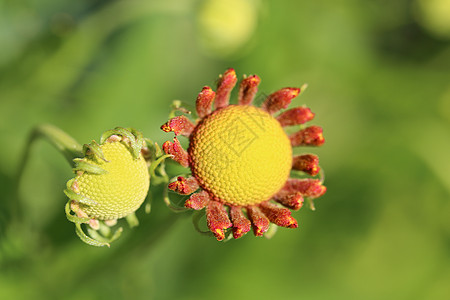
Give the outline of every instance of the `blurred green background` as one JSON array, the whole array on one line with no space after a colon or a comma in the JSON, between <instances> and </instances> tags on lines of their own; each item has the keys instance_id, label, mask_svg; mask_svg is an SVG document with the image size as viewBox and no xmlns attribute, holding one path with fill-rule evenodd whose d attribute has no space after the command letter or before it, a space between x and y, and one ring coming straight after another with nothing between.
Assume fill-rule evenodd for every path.
<instances>
[{"instance_id":1,"label":"blurred green background","mask_svg":"<svg viewBox=\"0 0 450 300\"><path fill-rule=\"evenodd\" d=\"M261 1L253 0L213 1L175 0L161 1L51 0L0 0L0 209L0 299L389 299L450 299L450 0L372 0ZM262 79L258 100L282 87L309 84L307 91L294 101L295 105L306 104L317 114L313 123L322 126L327 142L319 149L306 149L319 155L326 174L327 194L316 201L316 212L303 209L294 213L300 225L296 230L282 229L270 240L249 235L239 240L222 243L198 234L193 227L188 214L173 214L162 203L160 187L153 188L153 209L150 215L137 211L141 224L136 230L126 228L122 238L109 249L89 247L80 241L64 214L65 195L61 192L73 173L62 155L44 141L35 143L16 196L16 174L30 132L36 124L50 123L62 128L83 144L99 138L102 132L116 126L134 127L161 144L173 136L160 132L159 126L166 121L172 100L179 99L192 105L203 85L213 85L218 75L229 67L235 68L238 74L258 74ZM10 211L17 201L22 201L24 220L18 223L11 220Z\"/></svg>"}]
</instances>

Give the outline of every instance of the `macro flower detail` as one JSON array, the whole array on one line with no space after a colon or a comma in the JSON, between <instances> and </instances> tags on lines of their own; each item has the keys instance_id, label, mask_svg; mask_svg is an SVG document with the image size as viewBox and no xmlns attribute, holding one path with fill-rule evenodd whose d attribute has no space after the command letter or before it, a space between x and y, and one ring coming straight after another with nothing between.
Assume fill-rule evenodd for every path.
<instances>
[{"instance_id":1,"label":"macro flower detail","mask_svg":"<svg viewBox=\"0 0 450 300\"><path fill-rule=\"evenodd\" d=\"M138 224L134 213L141 205L147 196L150 181L149 166L143 154L146 149L145 143L141 133L131 129L117 128L106 132L102 135L99 145L94 141L90 144L84 146L84 157L74 159L75 166L74 171L77 176L67 182L65 193L70 199L66 206L66 214L68 219L76 224L76 231L80 238L89 244L99 246L108 245L120 235L122 228L118 229L113 235L108 227L115 225L118 219L125 217L131 226ZM88 232L90 236L86 235L81 228L82 223L89 224Z\"/></svg>"},{"instance_id":2,"label":"macro flower detail","mask_svg":"<svg viewBox=\"0 0 450 300\"><path fill-rule=\"evenodd\" d=\"M304 127L290 135L284 131L284 127L302 125L314 118L314 114L307 107L299 107L283 111L300 92L300 88L283 88L269 95L260 108L251 105L255 97L261 79L255 75L245 77L239 85L238 104L229 104L230 94L237 82L237 78L234 69L228 69L219 79L216 93L209 87L204 87L197 97L196 106L198 119L193 122L183 115L174 117L160 127L164 132L174 132L176 136L172 142L168 141L163 144L163 149L174 160L184 167L190 168L191 176L179 176L167 186L170 190L189 197L184 203L185 208L197 210L205 209L207 224L210 231L220 241L232 236L236 239L241 237L252 229L256 236L262 236L274 225L295 229L299 225L290 213L301 208L305 198L312 199L319 197L325 193L326 189L322 184L323 180L314 178L320 171L318 156L311 154L293 155L293 147L302 146L322 146L324 140L321 127L315 126ZM189 145L187 150L183 149L177 136L189 137Z\"/></svg>"}]
</instances>

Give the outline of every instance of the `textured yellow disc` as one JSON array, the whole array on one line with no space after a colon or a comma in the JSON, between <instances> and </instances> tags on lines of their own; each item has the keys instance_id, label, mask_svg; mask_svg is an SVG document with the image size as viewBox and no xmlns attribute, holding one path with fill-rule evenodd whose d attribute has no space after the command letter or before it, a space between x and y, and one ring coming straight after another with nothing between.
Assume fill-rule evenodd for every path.
<instances>
[{"instance_id":1,"label":"textured yellow disc","mask_svg":"<svg viewBox=\"0 0 450 300\"><path fill-rule=\"evenodd\" d=\"M206 191L217 200L229 205L249 205L256 204L269 199L284 185L289 175L292 164L292 148L289 140L278 121L269 114L258 108L251 106L241 106L233 105L214 112L199 123L191 138L189 149L191 168L194 175Z\"/></svg>"},{"instance_id":2,"label":"textured yellow disc","mask_svg":"<svg viewBox=\"0 0 450 300\"><path fill-rule=\"evenodd\" d=\"M101 167L108 173L99 175L85 173L75 178L78 184L80 194L98 203L98 205L80 205L81 209L89 216L101 220L109 220L121 218L130 214L137 210L146 198L149 187L150 180L147 165L142 155L139 159L134 159L129 147L121 142L104 143L101 147L104 156L108 162L95 157L85 157L86 162Z\"/></svg>"}]
</instances>

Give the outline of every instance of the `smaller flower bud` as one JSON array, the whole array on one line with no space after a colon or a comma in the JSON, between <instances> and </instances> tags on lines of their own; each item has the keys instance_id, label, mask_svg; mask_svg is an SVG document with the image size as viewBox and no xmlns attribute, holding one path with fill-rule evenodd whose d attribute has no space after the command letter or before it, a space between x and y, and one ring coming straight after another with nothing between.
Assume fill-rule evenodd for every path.
<instances>
[{"instance_id":1,"label":"smaller flower bud","mask_svg":"<svg viewBox=\"0 0 450 300\"><path fill-rule=\"evenodd\" d=\"M121 227L112 233L108 227L114 226L118 219L125 217L129 220L133 219L134 214L146 198L149 187L150 179L147 162L142 154L141 150L146 147L141 133L133 129L118 128L103 133L99 144L94 141L84 146L84 157L73 159L75 166L73 170L76 176L67 182L67 189L63 191L69 198L66 207L66 215L69 221L75 223L77 235L88 244L96 246L109 246L109 243L118 238L122 231ZM94 230L89 232L90 236L86 235L81 227L83 223L87 224Z\"/></svg>"}]
</instances>

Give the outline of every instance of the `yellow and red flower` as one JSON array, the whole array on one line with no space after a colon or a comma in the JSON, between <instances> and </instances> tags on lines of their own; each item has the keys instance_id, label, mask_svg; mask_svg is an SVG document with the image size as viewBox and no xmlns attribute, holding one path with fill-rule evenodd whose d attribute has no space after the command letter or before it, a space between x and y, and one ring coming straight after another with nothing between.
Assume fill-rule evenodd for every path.
<instances>
[{"instance_id":1,"label":"yellow and red flower","mask_svg":"<svg viewBox=\"0 0 450 300\"><path fill-rule=\"evenodd\" d=\"M261 79L255 75L244 78L240 84L237 105L229 105L230 93L238 81L234 69L230 69L220 76L216 93L206 85L197 97L196 106L198 118L194 123L182 115L173 118L160 127L164 132L174 132L176 136L185 136L189 138L188 150L183 149L177 137L172 142L168 141L163 144L163 150L181 165L191 170L191 177L178 177L168 188L182 195L190 195L183 205L187 208L198 210L205 208L208 228L218 240L224 240L227 230L231 228L234 239L239 238L252 229L256 236L261 236L268 231L270 223L283 227L294 228L298 227L297 221L292 217L290 209L297 210L301 208L305 198L316 198L324 194L326 190L320 179L311 178L319 173L320 168L317 156L309 153L292 157L292 147L303 146L321 146L324 142L321 127L315 126L306 127L291 135L286 134L282 127L301 125L313 119L314 115L307 107L298 107L287 110L275 116L279 111L288 107L292 99L299 95L300 88L283 88L269 95L260 108L251 105L255 96ZM303 171L310 178L290 178L291 170Z\"/></svg>"}]
</instances>

